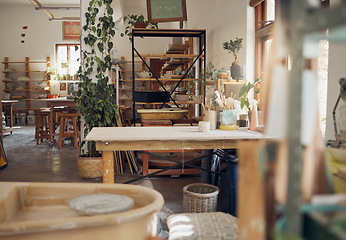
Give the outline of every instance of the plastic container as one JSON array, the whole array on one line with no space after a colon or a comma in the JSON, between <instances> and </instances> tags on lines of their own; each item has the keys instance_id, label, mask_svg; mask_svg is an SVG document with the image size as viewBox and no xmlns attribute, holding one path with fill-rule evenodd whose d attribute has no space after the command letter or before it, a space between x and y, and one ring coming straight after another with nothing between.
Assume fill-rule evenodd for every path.
<instances>
[{"instance_id":1,"label":"plastic container","mask_svg":"<svg viewBox=\"0 0 346 240\"><path fill-rule=\"evenodd\" d=\"M35 125L35 121L36 119L35 115L27 115L27 121L28 125Z\"/></svg>"},{"instance_id":2,"label":"plastic container","mask_svg":"<svg viewBox=\"0 0 346 240\"><path fill-rule=\"evenodd\" d=\"M220 130L236 130L237 124L237 113L236 109L222 109L224 110L220 110Z\"/></svg>"}]
</instances>

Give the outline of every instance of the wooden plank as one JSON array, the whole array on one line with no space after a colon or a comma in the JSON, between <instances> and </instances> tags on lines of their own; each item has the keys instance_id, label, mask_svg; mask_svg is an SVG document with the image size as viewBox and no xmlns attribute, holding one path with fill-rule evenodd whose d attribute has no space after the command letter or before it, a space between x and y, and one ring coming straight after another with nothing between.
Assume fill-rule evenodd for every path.
<instances>
[{"instance_id":1,"label":"wooden plank","mask_svg":"<svg viewBox=\"0 0 346 240\"><path fill-rule=\"evenodd\" d=\"M36 0L30 0L33 4L39 7L43 7L41 3ZM49 10L44 10L45 13L53 19L54 19L54 15L52 13L51 14Z\"/></svg>"},{"instance_id":2,"label":"wooden plank","mask_svg":"<svg viewBox=\"0 0 346 240\"><path fill-rule=\"evenodd\" d=\"M158 175L199 175L201 170L197 169L189 168L181 168L179 169L172 169L159 173L156 174ZM148 174L154 173L159 171L163 169L148 169Z\"/></svg>"},{"instance_id":3,"label":"wooden plank","mask_svg":"<svg viewBox=\"0 0 346 240\"><path fill-rule=\"evenodd\" d=\"M238 181L237 204L237 211L239 222L239 227L238 240L248 240L252 239L261 240L266 240L266 234L265 208L264 197L264 186L258 159L258 148L264 145L262 141L243 141L239 143L239 148L238 152L239 156Z\"/></svg>"},{"instance_id":4,"label":"wooden plank","mask_svg":"<svg viewBox=\"0 0 346 240\"><path fill-rule=\"evenodd\" d=\"M101 142L97 141L96 146L97 150L102 151L110 151L115 150L113 151L133 150L133 151L138 150L166 150L177 149L181 150L181 149L185 150L192 149L198 150L199 149L217 149L215 148L225 149L238 148L237 140L220 140L202 141L198 142L194 141L166 141L150 140L145 141L134 141L128 142L118 141L106 142Z\"/></svg>"},{"instance_id":5,"label":"wooden plank","mask_svg":"<svg viewBox=\"0 0 346 240\"><path fill-rule=\"evenodd\" d=\"M104 151L102 152L103 170L103 183L114 183L114 166L113 155L113 151Z\"/></svg>"},{"instance_id":6,"label":"wooden plank","mask_svg":"<svg viewBox=\"0 0 346 240\"><path fill-rule=\"evenodd\" d=\"M195 58L199 56L200 55L194 54L141 54L142 57L156 57L173 58ZM135 56L136 57L138 57L137 53ZM203 57L203 55L200 56Z\"/></svg>"}]
</instances>

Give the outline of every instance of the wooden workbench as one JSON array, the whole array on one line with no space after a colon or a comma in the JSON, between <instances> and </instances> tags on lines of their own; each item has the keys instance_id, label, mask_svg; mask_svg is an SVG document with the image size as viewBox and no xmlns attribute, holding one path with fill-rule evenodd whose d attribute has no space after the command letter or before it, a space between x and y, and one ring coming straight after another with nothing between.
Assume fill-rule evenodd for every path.
<instances>
[{"instance_id":1,"label":"wooden workbench","mask_svg":"<svg viewBox=\"0 0 346 240\"><path fill-rule=\"evenodd\" d=\"M198 127L186 127L171 127L106 127L108 128L97 127L93 128L86 138L87 141L96 141L96 149L102 151L103 165L103 183L114 183L114 174L113 151L138 150L180 150L203 149L226 149L237 148L238 144L238 141L249 140L257 140L265 138L263 134L257 132L238 130L229 131L215 130L208 132L198 132Z\"/></svg>"}]
</instances>

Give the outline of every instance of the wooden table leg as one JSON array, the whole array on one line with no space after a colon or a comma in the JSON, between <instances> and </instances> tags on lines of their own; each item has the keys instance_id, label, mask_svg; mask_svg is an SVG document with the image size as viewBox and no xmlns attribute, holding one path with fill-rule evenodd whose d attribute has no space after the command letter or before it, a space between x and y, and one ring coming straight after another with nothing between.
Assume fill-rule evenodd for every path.
<instances>
[{"instance_id":1,"label":"wooden table leg","mask_svg":"<svg viewBox=\"0 0 346 240\"><path fill-rule=\"evenodd\" d=\"M10 128L13 128L13 104L10 104Z\"/></svg>"},{"instance_id":2,"label":"wooden table leg","mask_svg":"<svg viewBox=\"0 0 346 240\"><path fill-rule=\"evenodd\" d=\"M104 151L102 152L103 170L103 183L114 183L114 166L113 155L113 151Z\"/></svg>"},{"instance_id":3,"label":"wooden table leg","mask_svg":"<svg viewBox=\"0 0 346 240\"><path fill-rule=\"evenodd\" d=\"M53 122L54 122L53 118L54 114L53 116L54 107L51 103L50 106L49 121L48 119L49 123L49 140L50 144L53 144L54 140L54 129L55 131L53 124L54 126Z\"/></svg>"}]
</instances>

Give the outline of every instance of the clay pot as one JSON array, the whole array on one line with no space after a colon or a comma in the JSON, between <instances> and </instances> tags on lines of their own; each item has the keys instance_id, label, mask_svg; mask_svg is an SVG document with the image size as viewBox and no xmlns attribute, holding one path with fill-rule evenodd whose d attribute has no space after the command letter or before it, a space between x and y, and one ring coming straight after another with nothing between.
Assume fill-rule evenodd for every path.
<instances>
[{"instance_id":1,"label":"clay pot","mask_svg":"<svg viewBox=\"0 0 346 240\"><path fill-rule=\"evenodd\" d=\"M242 67L238 61L236 61L232 63L231 68L231 75L232 79L237 79L235 80L243 79Z\"/></svg>"}]
</instances>

